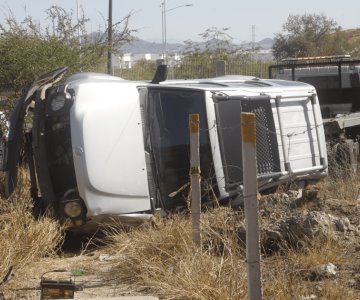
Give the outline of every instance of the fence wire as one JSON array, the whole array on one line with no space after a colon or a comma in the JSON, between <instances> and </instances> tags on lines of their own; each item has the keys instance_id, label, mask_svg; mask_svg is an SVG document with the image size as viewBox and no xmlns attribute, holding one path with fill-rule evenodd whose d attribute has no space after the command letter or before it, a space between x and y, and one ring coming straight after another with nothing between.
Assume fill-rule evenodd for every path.
<instances>
[{"instance_id":1,"label":"fence wire","mask_svg":"<svg viewBox=\"0 0 360 300\"><path fill-rule=\"evenodd\" d=\"M206 78L210 78L225 75L239 75L252 76L266 79L268 76L268 68L272 61L246 61L246 62L238 60L224 61L207 60L191 61L185 59L180 62L172 62L168 63L168 79L185 79ZM115 76L130 80L151 80L156 70L156 63L136 64L131 68L114 68L113 72Z\"/></svg>"}]
</instances>

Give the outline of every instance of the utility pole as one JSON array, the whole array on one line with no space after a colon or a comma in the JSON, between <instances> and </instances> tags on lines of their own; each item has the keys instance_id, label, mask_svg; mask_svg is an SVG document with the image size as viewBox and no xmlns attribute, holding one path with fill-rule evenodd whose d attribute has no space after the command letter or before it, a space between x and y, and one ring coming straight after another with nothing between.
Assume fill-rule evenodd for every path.
<instances>
[{"instance_id":1,"label":"utility pole","mask_svg":"<svg viewBox=\"0 0 360 300\"><path fill-rule=\"evenodd\" d=\"M113 31L112 26L112 0L109 0L109 4L108 19L108 53L107 70L108 74L112 75L112 53L112 35Z\"/></svg>"}]
</instances>

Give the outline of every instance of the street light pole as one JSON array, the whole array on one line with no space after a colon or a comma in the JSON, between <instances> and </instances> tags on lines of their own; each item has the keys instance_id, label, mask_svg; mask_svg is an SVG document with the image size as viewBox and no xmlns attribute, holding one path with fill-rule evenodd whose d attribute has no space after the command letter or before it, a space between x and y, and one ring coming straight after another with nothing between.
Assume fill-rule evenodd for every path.
<instances>
[{"instance_id":1,"label":"street light pole","mask_svg":"<svg viewBox=\"0 0 360 300\"><path fill-rule=\"evenodd\" d=\"M108 19L108 53L107 70L108 74L112 75L113 72L112 67L112 30L113 32L112 23L112 0L109 0L109 4Z\"/></svg>"},{"instance_id":2,"label":"street light pole","mask_svg":"<svg viewBox=\"0 0 360 300\"><path fill-rule=\"evenodd\" d=\"M82 64L81 43L80 26L79 8L79 0L76 0L76 7L77 19L77 23L78 29L77 27L78 41L79 56L80 68L80 72L82 69Z\"/></svg>"},{"instance_id":3,"label":"street light pole","mask_svg":"<svg viewBox=\"0 0 360 300\"><path fill-rule=\"evenodd\" d=\"M166 0L163 0L161 4L162 12L162 47L163 51L162 56L163 59L165 64L167 63L167 42L166 15L167 12L183 7L187 7L194 6L191 4L186 4L182 5L166 10Z\"/></svg>"},{"instance_id":4,"label":"street light pole","mask_svg":"<svg viewBox=\"0 0 360 300\"><path fill-rule=\"evenodd\" d=\"M78 38L79 48L81 51L81 43L80 28L80 24L79 9L79 0L76 0L76 4L77 10L76 8L77 18L77 23L78 27L77 30Z\"/></svg>"},{"instance_id":5,"label":"street light pole","mask_svg":"<svg viewBox=\"0 0 360 300\"><path fill-rule=\"evenodd\" d=\"M166 0L163 0L162 4L161 2L162 12L162 58L166 63Z\"/></svg>"}]
</instances>

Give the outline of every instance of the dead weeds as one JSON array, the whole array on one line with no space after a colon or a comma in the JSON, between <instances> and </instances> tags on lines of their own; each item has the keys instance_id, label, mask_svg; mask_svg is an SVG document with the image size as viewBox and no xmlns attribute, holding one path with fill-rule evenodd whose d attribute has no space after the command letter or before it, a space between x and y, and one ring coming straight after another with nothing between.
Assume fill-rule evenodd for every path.
<instances>
[{"instance_id":1,"label":"dead weeds","mask_svg":"<svg viewBox=\"0 0 360 300\"><path fill-rule=\"evenodd\" d=\"M5 287L9 298L16 299L21 294L10 290L28 287L38 288L39 279L44 272L60 268L69 271L80 268L85 275L80 276L84 286L89 292L80 292L76 298L83 299L91 296L118 295L153 295L163 299L247 299L247 285L244 229L245 229L243 212L224 207L213 209L202 214L202 248L194 248L191 238L191 217L186 214L179 214L164 218L155 217L152 221L135 228L112 227L107 229L106 245L96 249L92 249L67 257L62 254L54 255L62 237L62 231L58 223L48 218L37 220L32 219L28 193L22 192L10 201L1 199L0 230L2 247L0 247L1 269L2 275L11 264L17 268L16 277ZM305 193L301 201L295 191L284 191L260 199L260 220L262 231L270 223L294 213L304 213L318 211L348 218L353 229L324 237L309 236L295 242L301 247L294 247L292 243L280 243L275 251L269 253L263 251L262 263L263 289L264 299L322 299L326 300L345 299L360 299L360 275L359 271L360 251L359 238L355 229L359 227L358 177L344 180L326 179L316 186L317 193L311 191ZM332 262L337 268L336 276L323 279L315 279L309 275L314 267ZM32 283L23 280L31 277L37 279ZM91 287L91 279L97 282Z\"/></svg>"}]
</instances>

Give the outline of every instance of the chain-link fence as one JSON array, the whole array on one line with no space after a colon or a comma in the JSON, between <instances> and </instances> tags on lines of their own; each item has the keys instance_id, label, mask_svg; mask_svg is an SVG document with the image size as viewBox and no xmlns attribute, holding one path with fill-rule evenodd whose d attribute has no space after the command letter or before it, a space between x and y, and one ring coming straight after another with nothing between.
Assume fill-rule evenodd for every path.
<instances>
[{"instance_id":1,"label":"chain-link fence","mask_svg":"<svg viewBox=\"0 0 360 300\"><path fill-rule=\"evenodd\" d=\"M268 68L272 61L250 61L246 62L238 60L228 61L218 61L206 59L208 60L190 61L184 60L180 62L168 62L168 79L185 79L204 78L208 78L226 75L242 75L253 76L261 78L268 78ZM114 75L125 79L134 80L151 80L156 70L156 63L150 63L135 65L131 68L125 69L114 68Z\"/></svg>"},{"instance_id":2,"label":"chain-link fence","mask_svg":"<svg viewBox=\"0 0 360 300\"><path fill-rule=\"evenodd\" d=\"M189 60L185 58L180 61L169 60L168 64L168 79L183 79L206 78L210 78L225 75L242 75L253 76L261 78L268 78L268 67L273 62L258 60L260 61L250 60L247 61L239 60L220 61L208 59ZM156 61L139 61L130 68L125 68L113 67L113 75L129 80L151 80L155 74L156 68ZM11 92L11 87L0 85L0 107L3 99L12 99L18 97L17 93ZM99 65L93 66L92 72L107 73L107 65L105 63Z\"/></svg>"}]
</instances>

